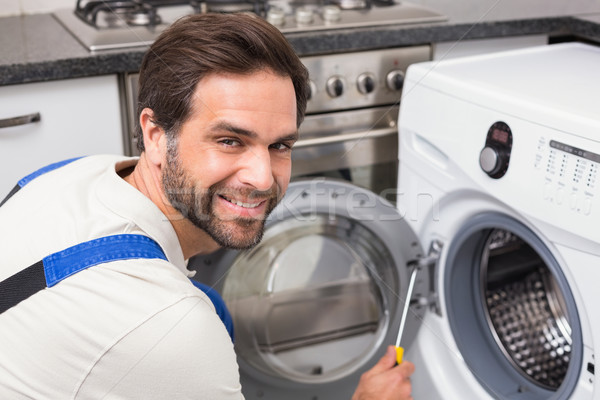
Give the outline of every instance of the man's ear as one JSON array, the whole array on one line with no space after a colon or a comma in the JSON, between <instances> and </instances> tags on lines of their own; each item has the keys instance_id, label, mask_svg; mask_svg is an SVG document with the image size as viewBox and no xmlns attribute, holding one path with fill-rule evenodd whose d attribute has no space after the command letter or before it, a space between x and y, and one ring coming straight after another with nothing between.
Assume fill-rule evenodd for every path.
<instances>
[{"instance_id":1,"label":"man's ear","mask_svg":"<svg viewBox=\"0 0 600 400\"><path fill-rule=\"evenodd\" d=\"M140 125L143 133L144 147L147 159L152 163L160 167L165 159L166 149L166 136L164 130L153 122L154 118L154 113L152 109L148 108L144 108L140 115Z\"/></svg>"}]
</instances>

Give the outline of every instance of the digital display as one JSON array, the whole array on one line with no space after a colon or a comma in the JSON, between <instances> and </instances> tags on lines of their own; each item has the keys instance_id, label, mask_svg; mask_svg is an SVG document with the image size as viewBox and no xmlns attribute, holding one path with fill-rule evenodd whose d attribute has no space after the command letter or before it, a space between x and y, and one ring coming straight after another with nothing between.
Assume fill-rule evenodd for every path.
<instances>
[{"instance_id":1,"label":"digital display","mask_svg":"<svg viewBox=\"0 0 600 400\"><path fill-rule=\"evenodd\" d=\"M491 138L494 140L503 144L507 144L509 136L509 132L500 129L494 128L492 132Z\"/></svg>"},{"instance_id":2,"label":"digital display","mask_svg":"<svg viewBox=\"0 0 600 400\"><path fill-rule=\"evenodd\" d=\"M592 152L574 147L557 141L551 140L550 143L550 147L582 158L598 163L600 163L600 155Z\"/></svg>"}]
</instances>

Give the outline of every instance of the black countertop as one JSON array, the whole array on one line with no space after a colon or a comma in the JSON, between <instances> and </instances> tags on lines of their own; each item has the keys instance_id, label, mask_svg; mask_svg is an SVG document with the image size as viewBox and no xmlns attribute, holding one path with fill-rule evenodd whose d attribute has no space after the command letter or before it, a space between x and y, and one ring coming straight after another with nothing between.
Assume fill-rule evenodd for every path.
<instances>
[{"instance_id":1,"label":"black countertop","mask_svg":"<svg viewBox=\"0 0 600 400\"><path fill-rule=\"evenodd\" d=\"M0 85L5 85L136 71L140 65L145 49L137 48L106 51L90 53L59 24L50 13L0 18ZM561 36L562 35L600 42L600 14L586 16L537 18L469 23L456 23L450 22L415 25L395 25L373 28L359 28L318 32L296 33L286 35L299 55L306 55L414 45L462 40L544 34Z\"/></svg>"}]
</instances>

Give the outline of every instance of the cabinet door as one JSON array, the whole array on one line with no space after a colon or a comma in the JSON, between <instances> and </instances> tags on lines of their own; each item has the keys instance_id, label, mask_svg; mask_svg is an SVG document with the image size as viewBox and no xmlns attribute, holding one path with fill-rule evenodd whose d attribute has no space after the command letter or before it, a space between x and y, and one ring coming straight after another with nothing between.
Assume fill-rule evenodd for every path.
<instances>
[{"instance_id":1,"label":"cabinet door","mask_svg":"<svg viewBox=\"0 0 600 400\"><path fill-rule=\"evenodd\" d=\"M65 159L79 156L104 153L123 154L123 131L118 81L116 75L104 76L23 84L0 87L0 166L2 170L0 177L0 200L9 192L19 179L45 165ZM22 118L19 125L13 126L14 117L32 116L33 122L27 122L28 117ZM35 119L39 113L39 122Z\"/></svg>"}]
</instances>

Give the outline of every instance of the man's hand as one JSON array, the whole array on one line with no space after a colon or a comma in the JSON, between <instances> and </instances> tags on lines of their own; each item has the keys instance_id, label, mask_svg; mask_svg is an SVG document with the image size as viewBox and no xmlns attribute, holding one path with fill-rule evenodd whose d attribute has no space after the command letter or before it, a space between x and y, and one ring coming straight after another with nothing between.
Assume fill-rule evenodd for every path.
<instances>
[{"instance_id":1,"label":"man's hand","mask_svg":"<svg viewBox=\"0 0 600 400\"><path fill-rule=\"evenodd\" d=\"M396 366L396 352L394 346L389 346L385 355L381 358L377 364L363 374L360 379L358 386L351 400L412 400L411 391L410 375L414 372L415 366L411 362L405 361Z\"/></svg>"}]
</instances>

